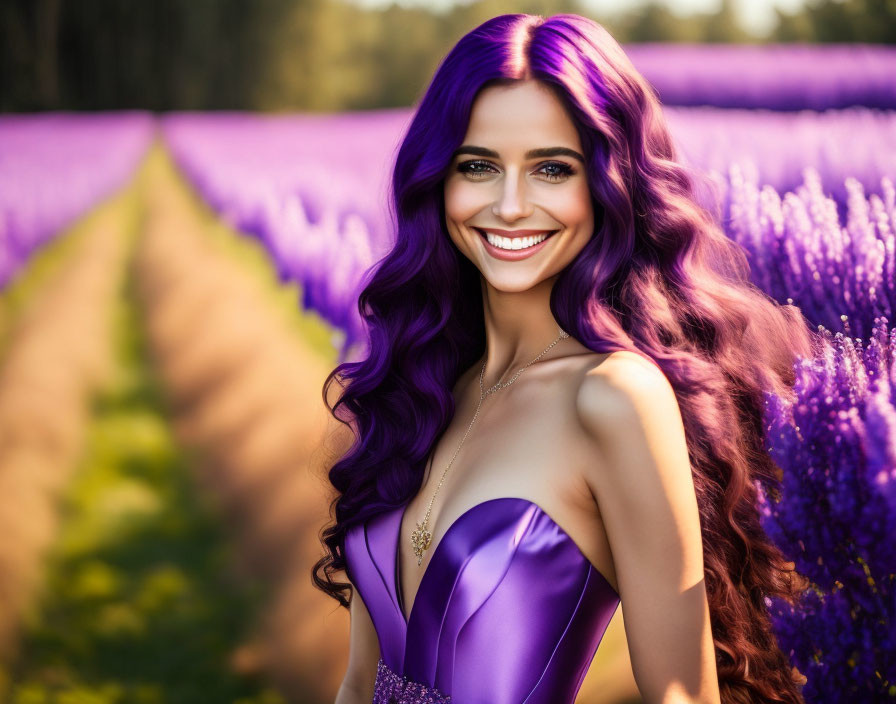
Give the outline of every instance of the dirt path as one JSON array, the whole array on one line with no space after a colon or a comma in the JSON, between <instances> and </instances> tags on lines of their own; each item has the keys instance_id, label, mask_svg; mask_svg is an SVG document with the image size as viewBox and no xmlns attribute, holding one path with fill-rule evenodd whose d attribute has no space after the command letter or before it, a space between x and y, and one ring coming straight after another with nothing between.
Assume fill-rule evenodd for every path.
<instances>
[{"instance_id":1,"label":"dirt path","mask_svg":"<svg viewBox=\"0 0 896 704\"><path fill-rule=\"evenodd\" d=\"M310 568L322 551L317 534L326 521L327 496L320 478L321 442L328 421L320 390L332 363L310 348L286 317L279 314L262 282L211 231L215 221L189 195L161 152L155 152L145 188L147 216L135 258L136 283L145 314L147 339L170 404L176 437L196 453L196 478L202 493L212 498L231 529L243 573L271 587L270 608L252 641L235 651L233 663L239 670L265 672L291 701L333 701L347 663L348 614L311 585Z\"/></svg>"}]
</instances>

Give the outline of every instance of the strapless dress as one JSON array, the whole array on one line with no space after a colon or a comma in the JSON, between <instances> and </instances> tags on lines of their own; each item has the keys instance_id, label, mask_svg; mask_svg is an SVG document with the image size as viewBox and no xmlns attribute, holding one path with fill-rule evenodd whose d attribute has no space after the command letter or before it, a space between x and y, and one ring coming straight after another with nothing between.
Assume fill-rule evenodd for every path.
<instances>
[{"instance_id":1,"label":"strapless dress","mask_svg":"<svg viewBox=\"0 0 896 704\"><path fill-rule=\"evenodd\" d=\"M404 613L398 570L398 539L405 506L387 511L347 530L345 542L346 573L368 609L379 639L380 655L372 704L572 704L621 598L568 535L537 504L517 496L486 500L467 510L451 524L437 544L424 573L407 620Z\"/></svg>"}]
</instances>

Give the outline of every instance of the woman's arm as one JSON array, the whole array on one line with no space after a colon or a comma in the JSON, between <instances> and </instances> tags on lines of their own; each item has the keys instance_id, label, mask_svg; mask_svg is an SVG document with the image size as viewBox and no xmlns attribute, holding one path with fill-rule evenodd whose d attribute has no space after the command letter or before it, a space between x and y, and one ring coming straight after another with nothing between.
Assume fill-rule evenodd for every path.
<instances>
[{"instance_id":1,"label":"woman's arm","mask_svg":"<svg viewBox=\"0 0 896 704\"><path fill-rule=\"evenodd\" d=\"M587 469L587 478L599 506L611 548L624 614L625 627L636 681L646 704L718 704L720 699L705 584L700 520L683 425L675 393L661 370L634 354L622 352L613 354L585 376L577 397L577 409L580 421L593 442L597 460Z\"/></svg>"},{"instance_id":2,"label":"woman's arm","mask_svg":"<svg viewBox=\"0 0 896 704\"><path fill-rule=\"evenodd\" d=\"M350 604L350 645L349 660L345 676L336 698L335 704L368 704L372 701L378 661L380 657L380 647L377 634L366 606L363 602L357 589L354 588Z\"/></svg>"}]
</instances>

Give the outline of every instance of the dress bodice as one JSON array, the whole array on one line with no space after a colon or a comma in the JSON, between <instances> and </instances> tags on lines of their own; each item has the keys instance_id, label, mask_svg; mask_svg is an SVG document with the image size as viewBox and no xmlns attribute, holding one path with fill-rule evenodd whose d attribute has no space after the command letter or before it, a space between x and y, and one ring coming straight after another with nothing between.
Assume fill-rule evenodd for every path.
<instances>
[{"instance_id":1,"label":"dress bodice","mask_svg":"<svg viewBox=\"0 0 896 704\"><path fill-rule=\"evenodd\" d=\"M572 704L609 622L620 601L619 595L567 534L543 509L526 498L502 497L477 503L453 522L436 545L426 567L407 620L402 606L398 567L398 542L404 507L392 509L348 530L345 540L346 573L366 604L379 639L381 653L373 704L421 702L471 704Z\"/></svg>"}]
</instances>

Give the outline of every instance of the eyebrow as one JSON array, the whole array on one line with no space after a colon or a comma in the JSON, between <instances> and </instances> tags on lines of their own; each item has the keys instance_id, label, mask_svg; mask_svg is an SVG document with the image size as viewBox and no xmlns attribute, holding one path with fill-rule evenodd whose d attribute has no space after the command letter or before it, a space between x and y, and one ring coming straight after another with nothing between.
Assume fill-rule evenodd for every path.
<instances>
[{"instance_id":1,"label":"eyebrow","mask_svg":"<svg viewBox=\"0 0 896 704\"><path fill-rule=\"evenodd\" d=\"M567 156L576 159L585 165L585 159L580 153L572 149L564 147L545 147L530 150L525 153L525 158L529 159L560 156ZM452 159L461 154L467 154L495 158L500 158L499 153L493 150L483 147L472 145L462 145L452 154Z\"/></svg>"}]
</instances>

